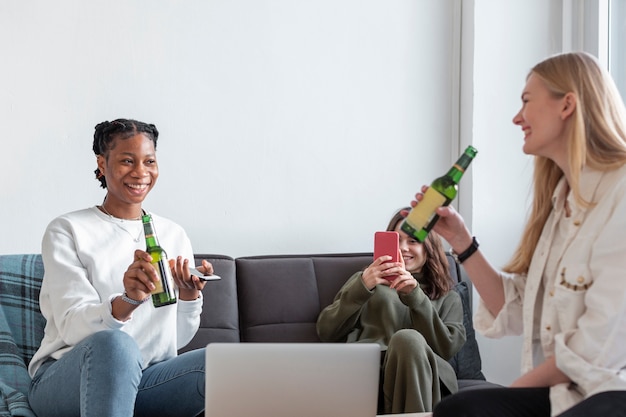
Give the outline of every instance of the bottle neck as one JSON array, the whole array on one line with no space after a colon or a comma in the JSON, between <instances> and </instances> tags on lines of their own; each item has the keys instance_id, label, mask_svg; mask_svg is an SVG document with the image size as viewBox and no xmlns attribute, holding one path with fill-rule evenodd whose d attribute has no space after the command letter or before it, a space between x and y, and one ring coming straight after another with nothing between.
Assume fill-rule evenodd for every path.
<instances>
[{"instance_id":1,"label":"bottle neck","mask_svg":"<svg viewBox=\"0 0 626 417\"><path fill-rule=\"evenodd\" d=\"M458 184L464 173L472 161L472 157L464 153L451 168L446 175L447 177L451 178L454 183Z\"/></svg>"},{"instance_id":2,"label":"bottle neck","mask_svg":"<svg viewBox=\"0 0 626 417\"><path fill-rule=\"evenodd\" d=\"M154 233L154 228L151 216L149 215L142 216L146 244L148 248L153 247L158 247L159 243L155 231Z\"/></svg>"}]
</instances>

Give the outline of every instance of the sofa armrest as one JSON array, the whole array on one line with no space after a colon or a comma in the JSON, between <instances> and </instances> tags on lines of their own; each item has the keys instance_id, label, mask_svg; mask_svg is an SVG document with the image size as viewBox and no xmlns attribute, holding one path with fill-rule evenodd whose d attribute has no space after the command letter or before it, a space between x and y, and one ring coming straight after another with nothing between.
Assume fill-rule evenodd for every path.
<instances>
[{"instance_id":1,"label":"sofa armrest","mask_svg":"<svg viewBox=\"0 0 626 417\"><path fill-rule=\"evenodd\" d=\"M203 259L212 263L216 275L221 276L220 280L208 281L202 291L204 299L199 330L189 344L178 351L181 353L203 347L212 342L240 342L238 303L237 296L237 283L234 259L228 256L211 254L195 254L195 265L201 265Z\"/></svg>"}]
</instances>

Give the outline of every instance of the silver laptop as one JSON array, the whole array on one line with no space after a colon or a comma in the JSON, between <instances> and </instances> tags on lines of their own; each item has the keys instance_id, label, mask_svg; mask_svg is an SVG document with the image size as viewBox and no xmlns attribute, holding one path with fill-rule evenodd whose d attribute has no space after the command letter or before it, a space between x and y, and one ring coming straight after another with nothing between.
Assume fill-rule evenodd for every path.
<instances>
[{"instance_id":1,"label":"silver laptop","mask_svg":"<svg viewBox=\"0 0 626 417\"><path fill-rule=\"evenodd\" d=\"M210 343L206 349L206 417L375 417L377 412L380 348L378 344L352 343Z\"/></svg>"}]
</instances>

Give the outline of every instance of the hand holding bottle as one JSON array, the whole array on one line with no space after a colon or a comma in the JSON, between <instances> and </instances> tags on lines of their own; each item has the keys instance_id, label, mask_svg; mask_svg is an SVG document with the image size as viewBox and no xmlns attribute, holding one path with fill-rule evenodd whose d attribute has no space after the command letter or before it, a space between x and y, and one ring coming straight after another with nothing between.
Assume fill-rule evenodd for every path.
<instances>
[{"instance_id":1,"label":"hand holding bottle","mask_svg":"<svg viewBox=\"0 0 626 417\"><path fill-rule=\"evenodd\" d=\"M112 314L117 320L126 321L130 319L134 310L151 298L151 292L156 287L154 282L158 281L157 273L151 262L151 256L146 252L142 250L135 250L133 261L124 274L123 279L123 284L124 292L123 296L117 297L111 301Z\"/></svg>"},{"instance_id":2,"label":"hand holding bottle","mask_svg":"<svg viewBox=\"0 0 626 417\"><path fill-rule=\"evenodd\" d=\"M448 242L451 247L456 250L458 249L463 250L469 246L472 242L472 236L467 227L461 215L457 212L453 206L448 205L437 208L436 213L438 216L438 220L434 225L432 229ZM411 207L417 206L424 196L429 187L424 185L419 193L415 194L415 199L411 203Z\"/></svg>"},{"instance_id":3,"label":"hand holding bottle","mask_svg":"<svg viewBox=\"0 0 626 417\"><path fill-rule=\"evenodd\" d=\"M446 174L435 179L423 194L422 199L422 203L419 207L415 206L407 215L401 226L401 230L410 236L421 242L424 242L428 233L438 221L437 208L444 206L448 206L456 196L458 191L458 183L476 155L478 151L472 146L468 146L464 152Z\"/></svg>"},{"instance_id":4,"label":"hand holding bottle","mask_svg":"<svg viewBox=\"0 0 626 417\"><path fill-rule=\"evenodd\" d=\"M123 283L126 294L129 298L136 300L143 300L151 295L151 291L153 291L158 281L158 275L151 262L152 259L149 253L142 250L135 250L133 263L129 266L123 277Z\"/></svg>"}]
</instances>

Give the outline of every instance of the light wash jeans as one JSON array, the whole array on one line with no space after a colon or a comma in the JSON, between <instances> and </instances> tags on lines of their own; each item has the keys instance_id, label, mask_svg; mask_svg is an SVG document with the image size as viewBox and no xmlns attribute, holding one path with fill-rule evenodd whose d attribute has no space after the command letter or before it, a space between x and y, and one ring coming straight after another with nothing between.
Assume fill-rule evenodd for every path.
<instances>
[{"instance_id":1,"label":"light wash jeans","mask_svg":"<svg viewBox=\"0 0 626 417\"><path fill-rule=\"evenodd\" d=\"M141 366L141 355L133 338L120 330L107 330L91 335L77 345L60 359L47 361L39 368L32 382L29 394L29 402L38 417L132 417L157 417L161 416L184 417L195 417L204 410L205 362L204 349L195 350L153 365L142 371Z\"/></svg>"}]
</instances>

